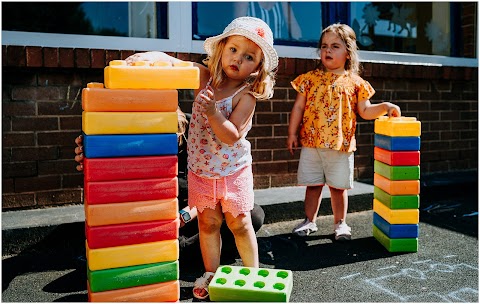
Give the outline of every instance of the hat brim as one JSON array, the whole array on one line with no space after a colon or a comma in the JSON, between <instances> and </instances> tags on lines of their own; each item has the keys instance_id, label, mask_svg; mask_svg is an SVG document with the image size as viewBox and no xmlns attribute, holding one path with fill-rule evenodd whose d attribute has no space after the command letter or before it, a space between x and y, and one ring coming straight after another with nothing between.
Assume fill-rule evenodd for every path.
<instances>
[{"instance_id":1,"label":"hat brim","mask_svg":"<svg viewBox=\"0 0 480 304\"><path fill-rule=\"evenodd\" d=\"M212 56L216 43L217 43L224 38L235 35L243 36L249 39L258 45L262 50L264 55L265 61L265 68L267 71L271 71L275 69L278 65L278 55L275 49L266 41L262 38L256 34L249 31L245 29L239 28L235 28L225 33L215 36L207 38L204 43L204 48L208 56Z\"/></svg>"}]
</instances>

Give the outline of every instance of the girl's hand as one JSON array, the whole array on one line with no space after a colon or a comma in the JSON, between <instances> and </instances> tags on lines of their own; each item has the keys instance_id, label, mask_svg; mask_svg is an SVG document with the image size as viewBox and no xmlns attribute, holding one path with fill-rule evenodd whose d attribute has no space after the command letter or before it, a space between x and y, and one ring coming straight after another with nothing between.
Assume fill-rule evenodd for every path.
<instances>
[{"instance_id":1,"label":"girl's hand","mask_svg":"<svg viewBox=\"0 0 480 304\"><path fill-rule=\"evenodd\" d=\"M296 135L289 135L287 139L287 147L293 157L294 154L294 148L297 148L298 146L298 136Z\"/></svg>"},{"instance_id":2,"label":"girl's hand","mask_svg":"<svg viewBox=\"0 0 480 304\"><path fill-rule=\"evenodd\" d=\"M75 139L75 144L76 142L77 146L75 149L75 153L76 155L74 159L75 159L75 161L79 163L76 167L77 171L83 171L83 136L81 135Z\"/></svg>"},{"instance_id":3,"label":"girl's hand","mask_svg":"<svg viewBox=\"0 0 480 304\"><path fill-rule=\"evenodd\" d=\"M212 116L217 112L216 103L216 102L213 89L211 86L207 86L205 91L204 92L199 94L200 98L198 102L199 104L202 108L202 112L208 117Z\"/></svg>"},{"instance_id":4,"label":"girl's hand","mask_svg":"<svg viewBox=\"0 0 480 304\"><path fill-rule=\"evenodd\" d=\"M400 107L399 107L396 105L388 102L387 105L387 113L388 117L399 117L401 116L401 112Z\"/></svg>"}]
</instances>

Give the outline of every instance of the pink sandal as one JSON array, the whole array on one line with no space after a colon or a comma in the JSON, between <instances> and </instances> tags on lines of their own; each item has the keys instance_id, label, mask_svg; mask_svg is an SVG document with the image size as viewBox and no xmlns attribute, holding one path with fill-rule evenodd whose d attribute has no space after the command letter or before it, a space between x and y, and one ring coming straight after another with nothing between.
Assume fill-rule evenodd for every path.
<instances>
[{"instance_id":1,"label":"pink sandal","mask_svg":"<svg viewBox=\"0 0 480 304\"><path fill-rule=\"evenodd\" d=\"M193 296L198 299L204 299L208 297L209 295L208 290L208 286L211 280L212 280L215 273L211 272L205 272L204 274L195 281L193 291Z\"/></svg>"}]
</instances>

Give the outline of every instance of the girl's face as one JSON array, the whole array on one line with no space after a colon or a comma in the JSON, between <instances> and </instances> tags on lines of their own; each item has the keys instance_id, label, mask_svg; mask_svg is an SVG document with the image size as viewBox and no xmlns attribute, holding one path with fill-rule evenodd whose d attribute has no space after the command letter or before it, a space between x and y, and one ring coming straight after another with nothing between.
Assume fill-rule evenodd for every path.
<instances>
[{"instance_id":1,"label":"girl's face","mask_svg":"<svg viewBox=\"0 0 480 304\"><path fill-rule=\"evenodd\" d=\"M250 40L242 36L229 36L223 50L221 60L222 68L228 78L239 80L244 80L254 72L257 71L259 65L262 59L262 51L259 46Z\"/></svg>"},{"instance_id":2,"label":"girl's face","mask_svg":"<svg viewBox=\"0 0 480 304\"><path fill-rule=\"evenodd\" d=\"M345 64L348 58L350 59L346 46L342 39L336 34L331 32L328 32L324 34L320 48L320 52L322 64L329 72L338 73L343 73L345 70Z\"/></svg>"}]
</instances>

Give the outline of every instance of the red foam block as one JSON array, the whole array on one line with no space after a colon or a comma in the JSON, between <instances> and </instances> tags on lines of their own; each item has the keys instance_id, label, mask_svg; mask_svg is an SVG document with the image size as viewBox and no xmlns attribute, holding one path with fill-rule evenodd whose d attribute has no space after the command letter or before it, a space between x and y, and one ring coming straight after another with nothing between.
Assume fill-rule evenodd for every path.
<instances>
[{"instance_id":1,"label":"red foam block","mask_svg":"<svg viewBox=\"0 0 480 304\"><path fill-rule=\"evenodd\" d=\"M178 173L178 159L176 155L168 155L164 156L127 157L105 158L84 158L84 173L85 181L109 181L135 179L145 179L171 177L175 177Z\"/></svg>"},{"instance_id":2,"label":"red foam block","mask_svg":"<svg viewBox=\"0 0 480 304\"><path fill-rule=\"evenodd\" d=\"M177 239L179 234L178 231L180 225L180 221L178 218L174 220L165 220L114 225L100 226L93 227L86 225L86 236L90 249L112 247L126 245L139 244L159 241Z\"/></svg>"},{"instance_id":3,"label":"red foam block","mask_svg":"<svg viewBox=\"0 0 480 304\"><path fill-rule=\"evenodd\" d=\"M374 147L374 159L391 166L416 166L420 165L420 151L392 151L377 147Z\"/></svg>"},{"instance_id":4,"label":"red foam block","mask_svg":"<svg viewBox=\"0 0 480 304\"><path fill-rule=\"evenodd\" d=\"M96 182L88 182L84 184L84 191L85 199L90 204L97 204L116 203L140 201L157 200L173 198L178 197L178 183L177 176L173 178L149 179L112 181Z\"/></svg>"}]
</instances>

